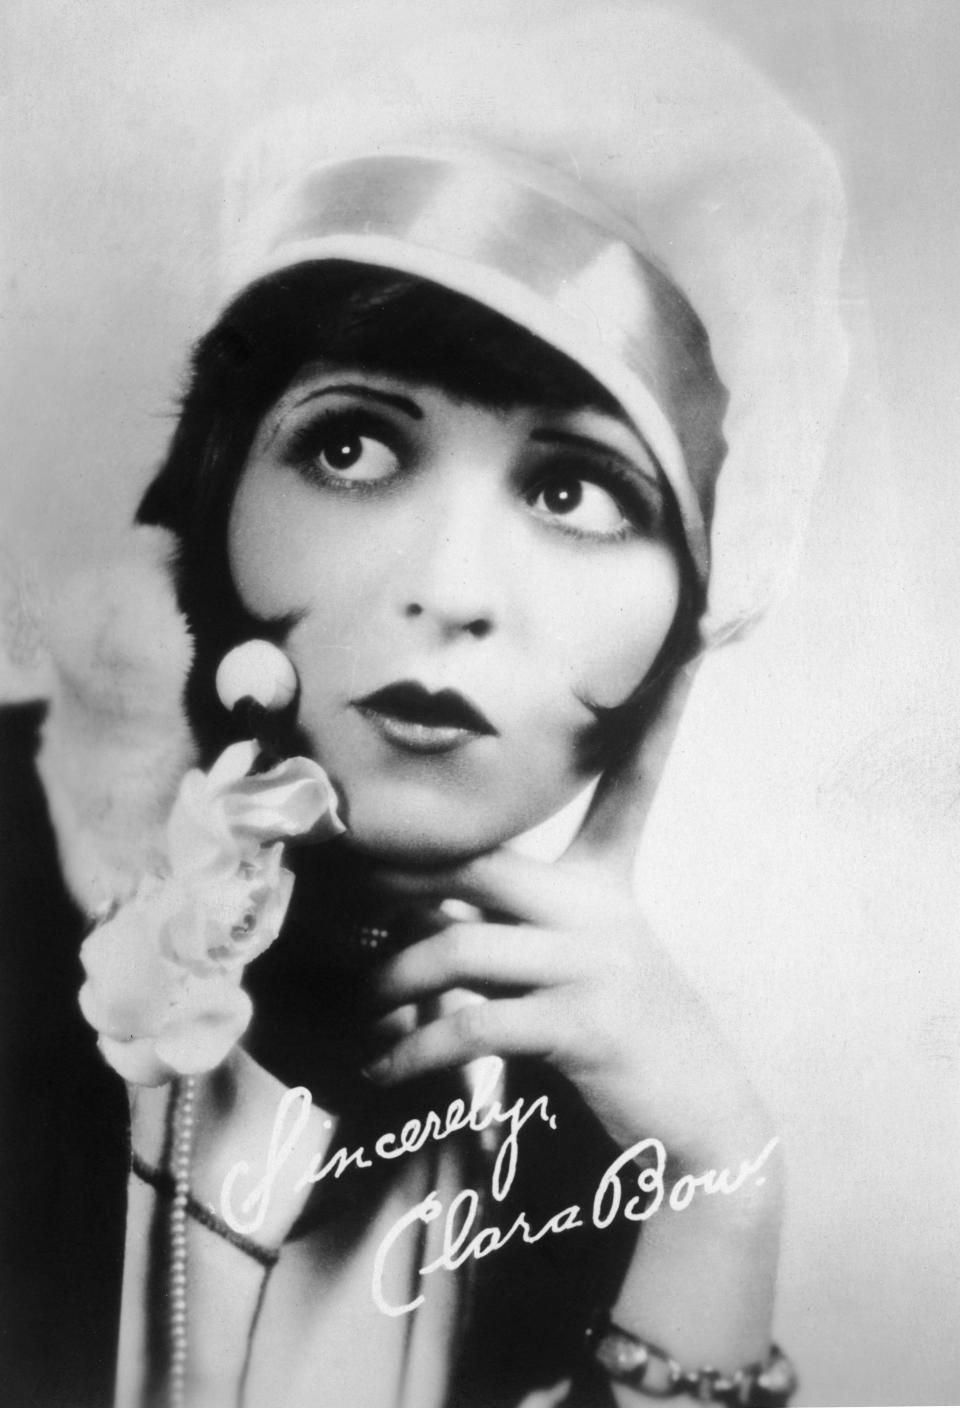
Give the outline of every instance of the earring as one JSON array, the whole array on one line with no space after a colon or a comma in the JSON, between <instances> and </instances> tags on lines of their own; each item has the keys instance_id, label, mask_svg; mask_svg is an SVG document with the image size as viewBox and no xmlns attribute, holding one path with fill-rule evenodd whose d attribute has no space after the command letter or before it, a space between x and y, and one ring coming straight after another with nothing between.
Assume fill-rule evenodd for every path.
<instances>
[{"instance_id":1,"label":"earring","mask_svg":"<svg viewBox=\"0 0 960 1408\"><path fill-rule=\"evenodd\" d=\"M253 639L245 642L229 651L218 667L215 679L216 693L226 709L233 711L242 702L268 712L277 712L286 708L294 698L298 684L296 672L290 660L278 647L263 639Z\"/></svg>"}]
</instances>

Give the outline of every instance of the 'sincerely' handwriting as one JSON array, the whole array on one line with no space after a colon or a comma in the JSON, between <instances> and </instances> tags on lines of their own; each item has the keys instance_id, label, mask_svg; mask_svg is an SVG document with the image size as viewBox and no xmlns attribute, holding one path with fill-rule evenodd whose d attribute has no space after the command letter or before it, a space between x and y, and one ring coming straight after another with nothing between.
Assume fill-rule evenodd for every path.
<instances>
[{"instance_id":1,"label":"'sincerely' handwriting","mask_svg":"<svg viewBox=\"0 0 960 1408\"><path fill-rule=\"evenodd\" d=\"M474 1089L469 1105L462 1099L454 1099L443 1113L429 1110L422 1119L409 1119L399 1131L381 1134L371 1151L376 1158L391 1160L419 1151L429 1140L439 1142L466 1128L481 1132L491 1127L507 1127L492 1170L491 1191L498 1202L507 1195L517 1168L519 1132L536 1116L551 1129L556 1129L556 1118L550 1111L546 1094L527 1103L520 1097L505 1109L496 1095L504 1063L498 1059L489 1063ZM263 1226L277 1178L294 1153L308 1123L312 1099L311 1092L303 1086L287 1090L279 1103L271 1134L265 1172L242 1196L237 1185L250 1174L250 1164L244 1161L234 1164L226 1175L221 1192L221 1211L226 1222L237 1232L250 1236ZM374 1166L363 1145L350 1150L340 1146L328 1160L316 1154L294 1186L297 1191L331 1176L338 1179L351 1165L361 1170Z\"/></svg>"}]
</instances>

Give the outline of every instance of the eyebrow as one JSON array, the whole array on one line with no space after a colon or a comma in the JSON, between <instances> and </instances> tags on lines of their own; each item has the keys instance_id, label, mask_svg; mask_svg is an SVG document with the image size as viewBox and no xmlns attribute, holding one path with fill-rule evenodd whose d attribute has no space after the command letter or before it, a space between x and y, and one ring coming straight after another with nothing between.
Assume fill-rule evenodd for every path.
<instances>
[{"instance_id":1,"label":"eyebrow","mask_svg":"<svg viewBox=\"0 0 960 1408\"><path fill-rule=\"evenodd\" d=\"M391 393L359 383L337 383L312 390L294 403L294 410L313 400L331 394L348 394L377 401L388 405L417 420L423 420L423 411L414 401L404 396Z\"/></svg>"},{"instance_id":2,"label":"eyebrow","mask_svg":"<svg viewBox=\"0 0 960 1408\"><path fill-rule=\"evenodd\" d=\"M532 432L530 439L537 443L560 444L583 449L609 457L613 457L633 469L659 489L662 487L660 477L655 465L646 463L601 440L573 432L557 429L543 429Z\"/></svg>"}]
</instances>

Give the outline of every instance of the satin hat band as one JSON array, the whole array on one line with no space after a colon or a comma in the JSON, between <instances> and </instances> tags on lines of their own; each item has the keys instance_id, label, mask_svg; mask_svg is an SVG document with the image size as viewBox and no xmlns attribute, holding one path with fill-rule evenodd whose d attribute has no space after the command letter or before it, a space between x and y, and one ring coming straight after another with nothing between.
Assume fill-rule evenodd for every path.
<instances>
[{"instance_id":1,"label":"satin hat band","mask_svg":"<svg viewBox=\"0 0 960 1408\"><path fill-rule=\"evenodd\" d=\"M576 361L618 400L649 447L676 498L691 558L704 582L709 570L708 538L713 486L725 450L720 429L726 396L714 370L703 326L682 295L615 217L581 196L574 186L561 196L543 185L557 185L556 173L546 171L542 183L533 164L520 175L511 163L484 157L405 149L315 164L246 219L240 239L232 241L223 294L227 300L260 278L310 261L345 260L386 268L430 280L498 311Z\"/></svg>"}]
</instances>

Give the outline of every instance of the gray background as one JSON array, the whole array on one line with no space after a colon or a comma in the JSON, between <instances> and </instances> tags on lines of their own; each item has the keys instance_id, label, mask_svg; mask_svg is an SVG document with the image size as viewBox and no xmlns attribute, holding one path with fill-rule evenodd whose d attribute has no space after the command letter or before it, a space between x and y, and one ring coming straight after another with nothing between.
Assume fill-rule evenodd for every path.
<instances>
[{"instance_id":1,"label":"gray background","mask_svg":"<svg viewBox=\"0 0 960 1408\"><path fill-rule=\"evenodd\" d=\"M681 961L712 997L781 1119L790 1149L791 1186L777 1335L804 1369L803 1403L942 1403L960 1400L958 1154L960 735L958 629L960 241L960 6L953 0L681 0L673 8L700 15L742 46L816 124L839 154L853 215L842 289L854 360L798 583L787 603L751 641L714 660L699 687L641 858L641 881L651 915ZM200 326L216 221L217 177L238 127L281 102L316 99L315 79L351 33L401 39L406 25L429 22L438 4L207 0L5 0L0 47L4 66L1 536L32 557L92 554L102 529L125 522L170 431L184 345ZM507 25L532 23L539 3L494 3ZM466 23L479 6L447 3Z\"/></svg>"}]
</instances>

